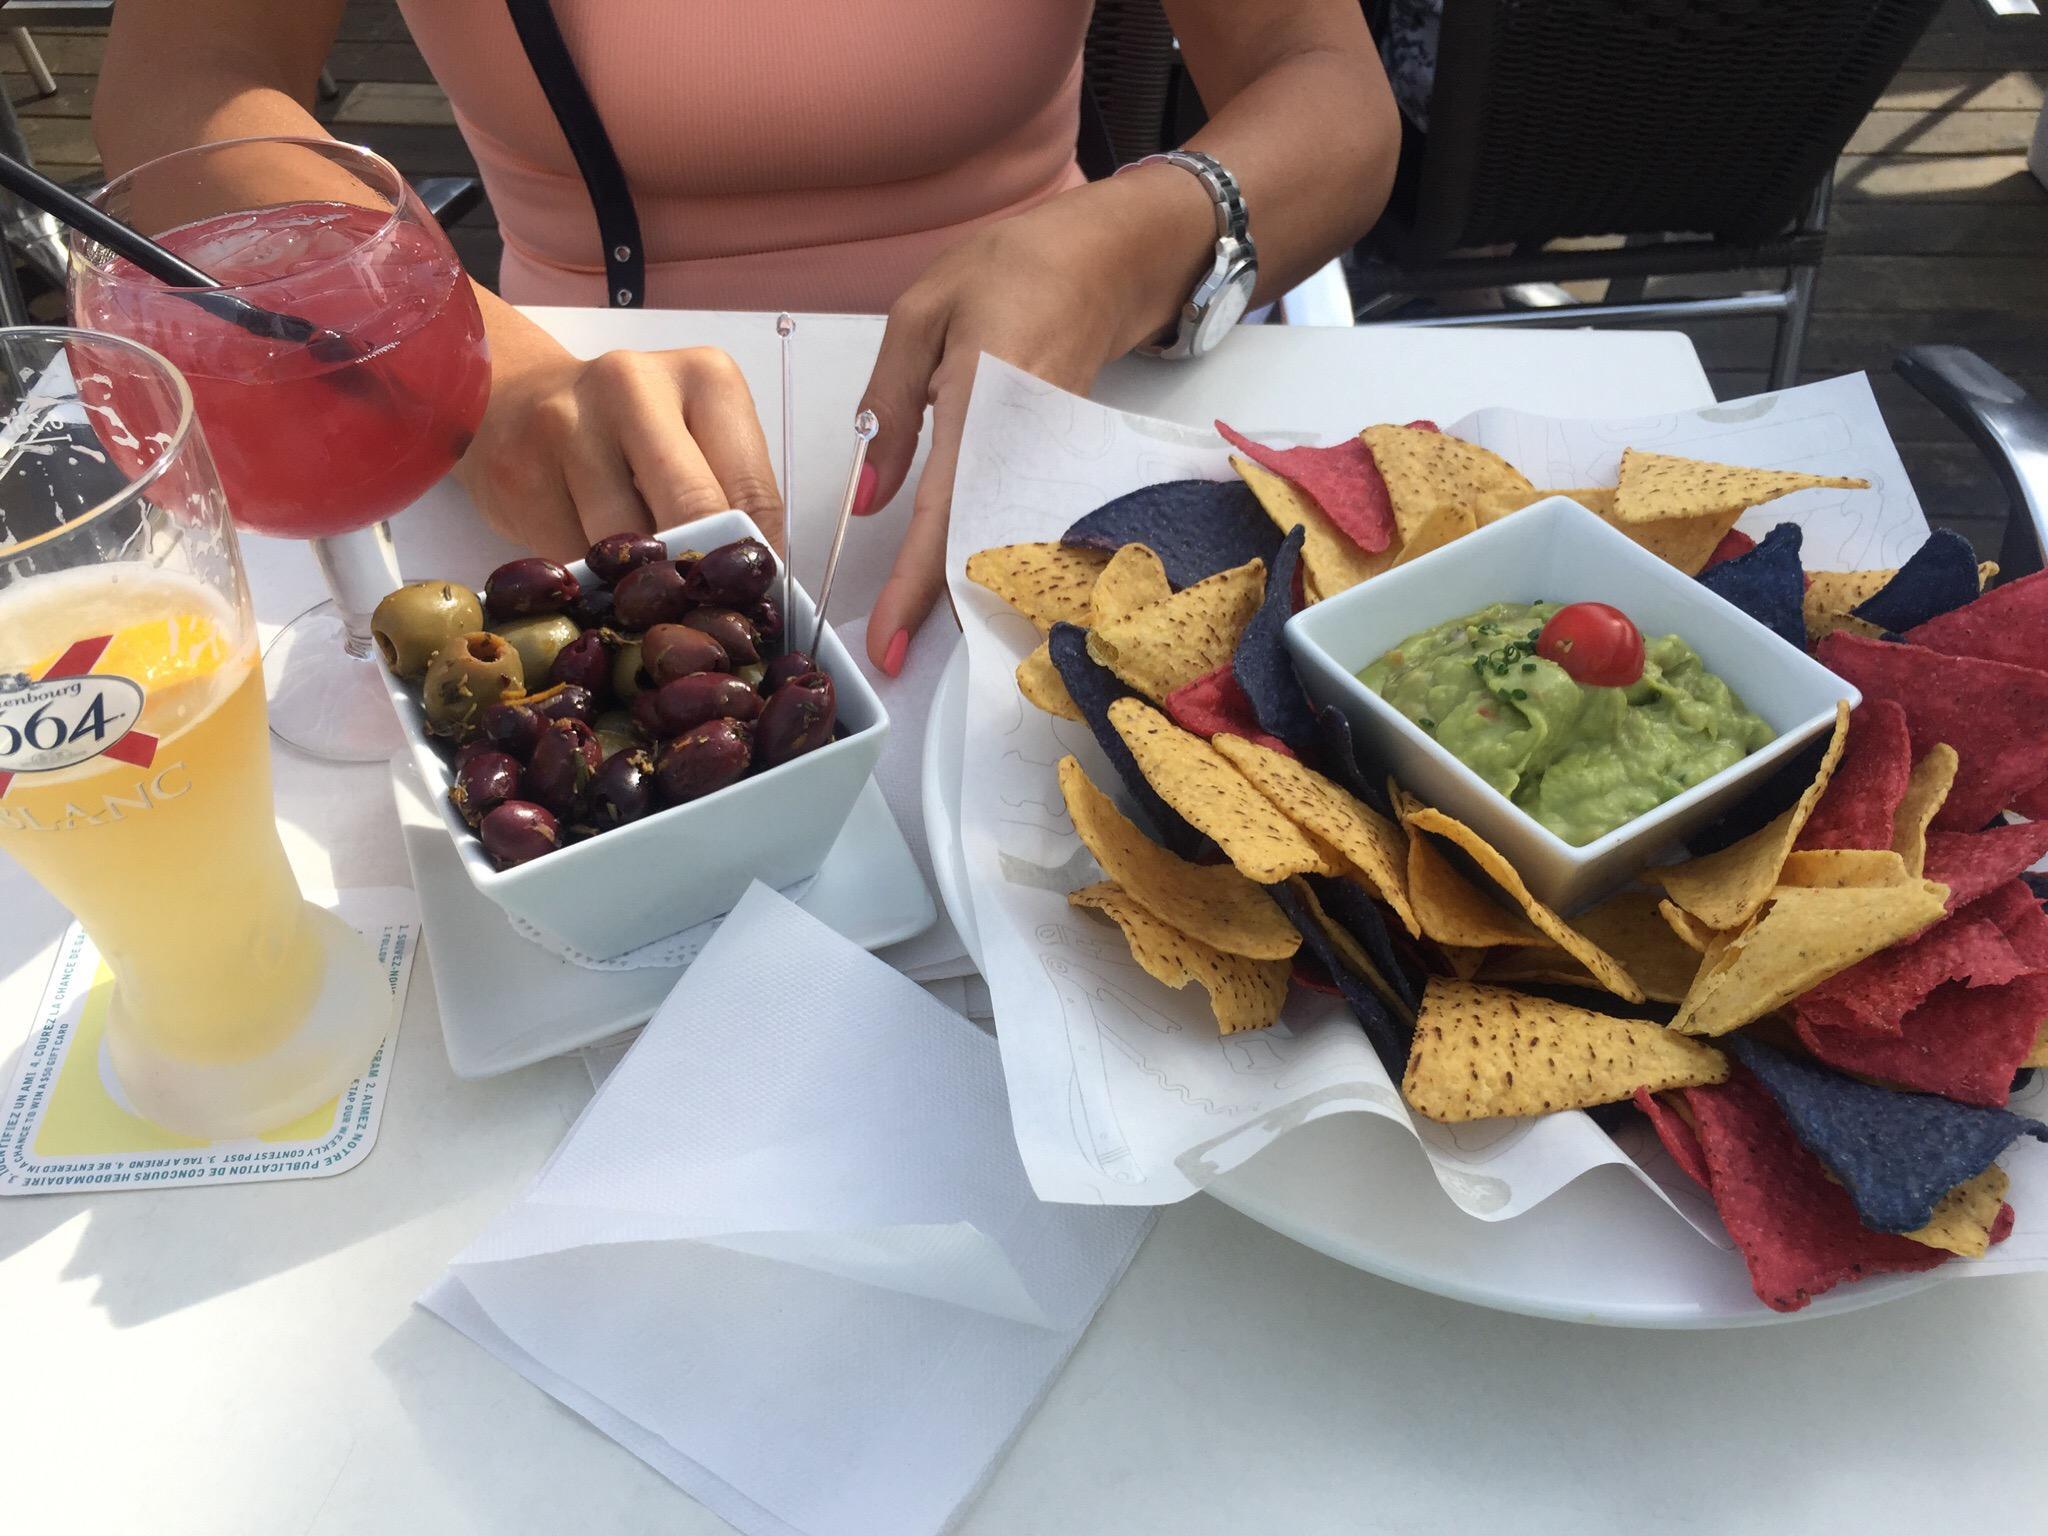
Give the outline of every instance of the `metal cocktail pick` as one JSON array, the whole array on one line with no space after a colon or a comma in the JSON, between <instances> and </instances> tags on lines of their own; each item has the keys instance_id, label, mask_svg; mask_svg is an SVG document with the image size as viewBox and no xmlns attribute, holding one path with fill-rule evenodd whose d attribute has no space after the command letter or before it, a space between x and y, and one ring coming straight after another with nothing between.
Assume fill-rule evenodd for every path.
<instances>
[{"instance_id":1,"label":"metal cocktail pick","mask_svg":"<svg viewBox=\"0 0 2048 1536\"><path fill-rule=\"evenodd\" d=\"M781 390L781 488L784 501L785 543L783 558L782 611L785 628L794 622L793 590L795 502L793 480L793 431L792 338L796 328L795 317L785 312L777 316L776 329L780 342Z\"/></svg>"},{"instance_id":2,"label":"metal cocktail pick","mask_svg":"<svg viewBox=\"0 0 2048 1536\"><path fill-rule=\"evenodd\" d=\"M871 410L863 410L854 418L855 448L817 602L815 622L808 652L815 661L826 622L826 613L838 564L855 503L870 444L879 432L878 418Z\"/></svg>"}]
</instances>

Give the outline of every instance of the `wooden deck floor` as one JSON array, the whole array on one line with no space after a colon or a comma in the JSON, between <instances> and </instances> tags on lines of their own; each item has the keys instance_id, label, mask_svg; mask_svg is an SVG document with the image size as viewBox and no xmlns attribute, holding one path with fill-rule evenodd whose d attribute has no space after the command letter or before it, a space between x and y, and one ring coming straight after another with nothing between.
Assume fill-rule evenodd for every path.
<instances>
[{"instance_id":1,"label":"wooden deck floor","mask_svg":"<svg viewBox=\"0 0 2048 1536\"><path fill-rule=\"evenodd\" d=\"M1974 0L1951 0L1850 145L1838 168L1837 197L1804 364L1811 377L1867 369L1928 514L1969 534L1987 554L1995 553L2005 509L2001 493L1973 446L1889 370L1902 346L1941 340L1971 346L2042 399L2048 399L2048 191L2027 172L2024 156L2048 83L2048 18L1988 18ZM375 147L411 175L468 172L474 165L391 0L351 0L329 66L343 90L319 109L343 137ZM36 37L61 89L38 101L9 49L5 82L38 163L63 178L85 177L97 170L88 119L104 41L95 31L37 31ZM1733 320L1689 327L1723 398L1761 389L1771 346L1768 320ZM500 247L488 205L458 224L453 238L472 272L494 274Z\"/></svg>"}]
</instances>

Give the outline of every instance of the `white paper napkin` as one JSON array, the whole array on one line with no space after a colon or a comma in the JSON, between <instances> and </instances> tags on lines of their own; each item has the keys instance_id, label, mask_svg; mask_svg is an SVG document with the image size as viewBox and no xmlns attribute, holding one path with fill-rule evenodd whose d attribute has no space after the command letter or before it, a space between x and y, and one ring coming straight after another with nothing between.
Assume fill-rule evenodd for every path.
<instances>
[{"instance_id":1,"label":"white paper napkin","mask_svg":"<svg viewBox=\"0 0 2048 1536\"><path fill-rule=\"evenodd\" d=\"M523 1197L460 1255L422 1302L748 1534L919 1536L948 1526L1026 1419L1143 1238L1150 1212L1043 1204L1033 1196L1014 1145L994 1042L901 976L758 883L727 919Z\"/></svg>"}]
</instances>

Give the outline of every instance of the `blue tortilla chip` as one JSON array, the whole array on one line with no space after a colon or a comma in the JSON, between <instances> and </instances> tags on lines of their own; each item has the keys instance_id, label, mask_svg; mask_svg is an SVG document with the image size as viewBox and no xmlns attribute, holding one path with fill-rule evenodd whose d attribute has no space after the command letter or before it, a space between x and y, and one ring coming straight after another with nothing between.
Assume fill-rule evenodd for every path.
<instances>
[{"instance_id":1,"label":"blue tortilla chip","mask_svg":"<svg viewBox=\"0 0 2048 1536\"><path fill-rule=\"evenodd\" d=\"M1388 775L1383 765L1361 759L1356 750L1348 718L1333 704L1316 711L1315 719L1320 750L1313 757L1312 765L1384 816L1393 817L1394 812L1386 787Z\"/></svg>"},{"instance_id":2,"label":"blue tortilla chip","mask_svg":"<svg viewBox=\"0 0 2048 1536\"><path fill-rule=\"evenodd\" d=\"M1301 755L1313 752L1317 738L1315 719L1284 643L1284 627L1295 611L1295 585L1304 531L1299 525L1287 534L1268 566L1262 603L1244 628L1232 660L1232 673L1250 702L1260 727Z\"/></svg>"},{"instance_id":3,"label":"blue tortilla chip","mask_svg":"<svg viewBox=\"0 0 2048 1536\"><path fill-rule=\"evenodd\" d=\"M1171 585L1177 590L1256 558L1271 566L1282 537L1247 484L1236 478L1228 481L1178 480L1148 485L1104 504L1075 522L1061 537L1062 544L1113 551L1131 543L1143 543L1158 553Z\"/></svg>"},{"instance_id":4,"label":"blue tortilla chip","mask_svg":"<svg viewBox=\"0 0 2048 1536\"><path fill-rule=\"evenodd\" d=\"M1704 570L1696 580L1750 616L1802 651L1807 643L1803 610L1804 573L1800 558L1802 535L1797 524L1780 523L1752 551Z\"/></svg>"},{"instance_id":5,"label":"blue tortilla chip","mask_svg":"<svg viewBox=\"0 0 2048 1536\"><path fill-rule=\"evenodd\" d=\"M1064 622L1053 624L1046 643L1056 669L1099 745L1138 807L1140 823L1169 850L1190 861L1202 861L1215 852L1214 843L1179 815L1147 782L1130 750L1108 719L1109 706L1121 698L1139 697L1086 653L1087 630Z\"/></svg>"},{"instance_id":6,"label":"blue tortilla chip","mask_svg":"<svg viewBox=\"0 0 2048 1536\"><path fill-rule=\"evenodd\" d=\"M1999 1109L1960 1104L1933 1094L1895 1091L1857 1080L1738 1034L1717 1042L1754 1075L1777 1103L1796 1136L1846 1189L1863 1224L1873 1232L1906 1233L1927 1225L1943 1195L1982 1172L2021 1134L2048 1141L2048 1125Z\"/></svg>"},{"instance_id":7,"label":"blue tortilla chip","mask_svg":"<svg viewBox=\"0 0 2048 1536\"><path fill-rule=\"evenodd\" d=\"M1372 986L1346 966L1336 946L1293 889L1283 882L1263 887L1302 935L1304 946L1327 972L1364 1031L1375 1052L1391 1078L1398 1083L1406 1065L1411 1031L1391 1012Z\"/></svg>"},{"instance_id":8,"label":"blue tortilla chip","mask_svg":"<svg viewBox=\"0 0 2048 1536\"><path fill-rule=\"evenodd\" d=\"M1814 781L1832 738L1825 733L1789 758L1757 788L1707 826L1685 837L1686 848L1695 858L1714 853L1758 831L1795 804Z\"/></svg>"},{"instance_id":9,"label":"blue tortilla chip","mask_svg":"<svg viewBox=\"0 0 2048 1536\"><path fill-rule=\"evenodd\" d=\"M1970 603L1981 594L1977 558L1971 543L1952 530L1936 529L1884 587L1850 611L1854 615L1893 633L1903 632Z\"/></svg>"},{"instance_id":10,"label":"blue tortilla chip","mask_svg":"<svg viewBox=\"0 0 2048 1536\"><path fill-rule=\"evenodd\" d=\"M1413 1007L1420 1007L1422 986L1397 952L1381 911L1366 888L1352 878L1305 876L1327 915L1357 940L1395 992Z\"/></svg>"}]
</instances>

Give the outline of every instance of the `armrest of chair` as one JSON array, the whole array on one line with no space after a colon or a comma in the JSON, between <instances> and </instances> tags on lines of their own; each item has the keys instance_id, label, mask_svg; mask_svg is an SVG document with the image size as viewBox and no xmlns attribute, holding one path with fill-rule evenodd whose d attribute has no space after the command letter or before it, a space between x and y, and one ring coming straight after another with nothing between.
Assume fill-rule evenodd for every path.
<instances>
[{"instance_id":1,"label":"armrest of chair","mask_svg":"<svg viewBox=\"0 0 2048 1536\"><path fill-rule=\"evenodd\" d=\"M2042 13L2036 0L1979 0L1980 7L1989 15L1996 17L2021 16L2038 16Z\"/></svg>"},{"instance_id":2,"label":"armrest of chair","mask_svg":"<svg viewBox=\"0 0 2048 1536\"><path fill-rule=\"evenodd\" d=\"M2001 576L2007 578L2041 568L2048 543L2048 408L2028 396L2020 387L1973 352L1951 344L1909 347L1894 360L1895 370L1959 425L1988 457L2007 494L2009 505L2006 533L2001 552Z\"/></svg>"}]
</instances>

